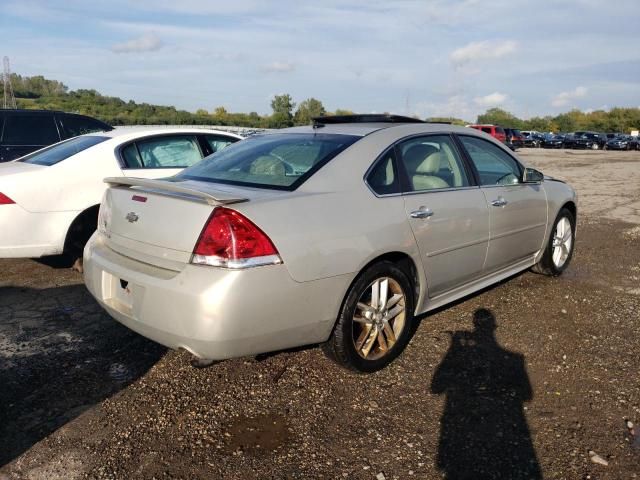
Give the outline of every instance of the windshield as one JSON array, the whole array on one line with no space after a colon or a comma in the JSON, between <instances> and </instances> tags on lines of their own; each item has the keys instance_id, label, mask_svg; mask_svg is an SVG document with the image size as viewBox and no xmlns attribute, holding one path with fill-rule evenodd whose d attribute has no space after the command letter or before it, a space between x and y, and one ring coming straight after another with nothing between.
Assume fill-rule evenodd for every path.
<instances>
[{"instance_id":1,"label":"windshield","mask_svg":"<svg viewBox=\"0 0 640 480\"><path fill-rule=\"evenodd\" d=\"M330 134L312 134L282 133L255 136L232 145L207 157L201 162L184 170L174 178L190 179L263 188L294 190L322 166L361 137L348 135Z\"/></svg>"},{"instance_id":2,"label":"windshield","mask_svg":"<svg viewBox=\"0 0 640 480\"><path fill-rule=\"evenodd\" d=\"M55 144L23 157L17 161L28 163L49 166L56 164L86 149L109 139L109 137L97 136L92 135L90 136L83 136L77 137Z\"/></svg>"}]
</instances>

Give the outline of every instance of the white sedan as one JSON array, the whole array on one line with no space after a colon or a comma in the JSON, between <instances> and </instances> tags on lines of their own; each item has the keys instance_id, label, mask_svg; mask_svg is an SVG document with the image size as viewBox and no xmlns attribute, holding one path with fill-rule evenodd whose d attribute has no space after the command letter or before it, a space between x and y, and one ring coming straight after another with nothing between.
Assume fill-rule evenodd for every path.
<instances>
[{"instance_id":1,"label":"white sedan","mask_svg":"<svg viewBox=\"0 0 640 480\"><path fill-rule=\"evenodd\" d=\"M111 176L127 176L149 178L169 177L242 138L235 134L203 128L148 128L123 128L80 136L50 146L11 162L0 164L0 258L22 257L32 258L65 253L73 259L80 258L84 245L96 228L99 204L106 187L103 178Z\"/></svg>"}]
</instances>

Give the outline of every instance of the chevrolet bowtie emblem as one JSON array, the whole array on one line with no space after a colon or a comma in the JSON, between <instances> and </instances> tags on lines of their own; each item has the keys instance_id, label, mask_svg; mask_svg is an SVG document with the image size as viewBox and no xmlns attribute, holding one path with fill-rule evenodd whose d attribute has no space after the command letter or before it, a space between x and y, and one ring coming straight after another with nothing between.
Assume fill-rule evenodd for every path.
<instances>
[{"instance_id":1,"label":"chevrolet bowtie emblem","mask_svg":"<svg viewBox=\"0 0 640 480\"><path fill-rule=\"evenodd\" d=\"M133 212L129 212L126 216L125 218L131 223L137 222L139 218L138 215Z\"/></svg>"}]
</instances>

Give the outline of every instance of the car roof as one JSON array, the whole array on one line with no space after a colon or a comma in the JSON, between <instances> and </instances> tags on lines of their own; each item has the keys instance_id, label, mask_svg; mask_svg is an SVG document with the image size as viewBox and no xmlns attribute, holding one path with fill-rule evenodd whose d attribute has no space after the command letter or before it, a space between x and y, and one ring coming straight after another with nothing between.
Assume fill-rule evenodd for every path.
<instances>
[{"instance_id":1,"label":"car roof","mask_svg":"<svg viewBox=\"0 0 640 480\"><path fill-rule=\"evenodd\" d=\"M235 133L207 128L181 127L172 126L162 127L150 127L140 126L128 127L119 126L110 131L104 132L93 132L84 135L87 136L94 136L107 137L124 141L149 135L174 134L178 133L187 134L219 134L228 135L235 138L242 139L243 137Z\"/></svg>"},{"instance_id":2,"label":"car roof","mask_svg":"<svg viewBox=\"0 0 640 480\"><path fill-rule=\"evenodd\" d=\"M373 123L353 123L331 124L324 125L320 127L308 126L294 127L268 132L268 134L281 133L331 134L340 134L358 136L365 136L380 130L401 130L411 126L411 130L418 130L425 133L448 132L469 133L469 128L465 127L457 126L446 123L406 123L384 122L377 122Z\"/></svg>"}]
</instances>

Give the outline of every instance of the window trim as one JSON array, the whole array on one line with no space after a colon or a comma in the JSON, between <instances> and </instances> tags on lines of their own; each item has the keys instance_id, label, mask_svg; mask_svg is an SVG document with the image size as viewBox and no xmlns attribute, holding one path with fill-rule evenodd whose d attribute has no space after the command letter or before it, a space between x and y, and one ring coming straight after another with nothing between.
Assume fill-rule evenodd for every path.
<instances>
[{"instance_id":1,"label":"window trim","mask_svg":"<svg viewBox=\"0 0 640 480\"><path fill-rule=\"evenodd\" d=\"M462 133L464 134L454 133L454 137L465 157L465 159L472 170L478 186L482 188L511 187L527 185L531 185L522 183L522 176L525 168L521 162L509 151L505 145L500 142L493 142L479 136ZM516 164L519 170L518 183L516 184L508 184L502 185L498 184L494 185L482 185L479 172L476 167L469 153L463 143L461 137L468 137L473 138L495 145L510 157Z\"/></svg>"},{"instance_id":2,"label":"window trim","mask_svg":"<svg viewBox=\"0 0 640 480\"><path fill-rule=\"evenodd\" d=\"M142 157L136 142L152 139L173 136L188 136L193 137L200 153L201 157L200 161L206 158L203 151L198 138L198 133L189 132L181 133L174 132L170 133L165 133L149 135L130 140L119 145L115 149L114 153L121 169L129 171L143 170L184 169L188 166L182 167L171 166L157 167L128 167L124 158L122 151L131 144L135 144L136 149L142 161Z\"/></svg>"}]
</instances>

